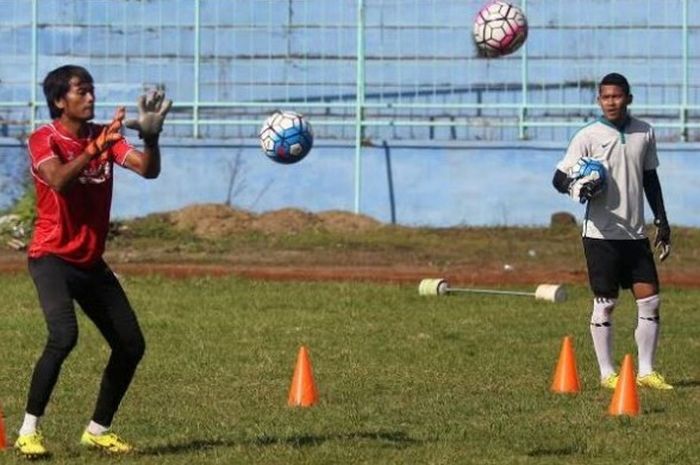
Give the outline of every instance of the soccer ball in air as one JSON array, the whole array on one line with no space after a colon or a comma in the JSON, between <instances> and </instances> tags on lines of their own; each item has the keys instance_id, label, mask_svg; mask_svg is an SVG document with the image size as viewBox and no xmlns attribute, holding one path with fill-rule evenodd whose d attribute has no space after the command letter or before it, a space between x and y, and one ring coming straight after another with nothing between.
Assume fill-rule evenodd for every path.
<instances>
[{"instance_id":1,"label":"soccer ball in air","mask_svg":"<svg viewBox=\"0 0 700 465\"><path fill-rule=\"evenodd\" d=\"M487 57L496 57L511 54L520 48L527 38L528 32L528 26L526 17L520 8L506 1L496 0L489 3L480 10L476 16L473 28L473 36L480 55Z\"/></svg>"},{"instance_id":2,"label":"soccer ball in air","mask_svg":"<svg viewBox=\"0 0 700 465\"><path fill-rule=\"evenodd\" d=\"M303 159L311 150L313 143L313 132L311 126L301 114L291 111L275 111L264 122L259 134L259 138L262 150L268 157L278 163L287 164L295 163Z\"/></svg>"},{"instance_id":3,"label":"soccer ball in air","mask_svg":"<svg viewBox=\"0 0 700 465\"><path fill-rule=\"evenodd\" d=\"M587 157L582 157L571 169L569 173L569 177L576 180L585 177L589 177L593 180L600 180L601 187L605 185L607 178L607 174L606 169L602 162L593 158Z\"/></svg>"}]
</instances>

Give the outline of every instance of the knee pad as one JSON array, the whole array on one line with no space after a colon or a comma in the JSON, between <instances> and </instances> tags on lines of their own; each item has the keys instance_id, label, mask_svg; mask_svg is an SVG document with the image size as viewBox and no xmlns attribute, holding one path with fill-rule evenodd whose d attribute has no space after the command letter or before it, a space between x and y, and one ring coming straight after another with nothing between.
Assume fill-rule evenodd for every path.
<instances>
[{"instance_id":1,"label":"knee pad","mask_svg":"<svg viewBox=\"0 0 700 465\"><path fill-rule=\"evenodd\" d=\"M641 299L636 300L637 305L638 309L638 317L645 320L657 322L659 321L659 317L660 299L658 294L652 296Z\"/></svg>"},{"instance_id":2,"label":"knee pad","mask_svg":"<svg viewBox=\"0 0 700 465\"><path fill-rule=\"evenodd\" d=\"M611 326L612 313L616 304L617 299L604 297L594 297L593 308L591 319L591 326Z\"/></svg>"}]
</instances>

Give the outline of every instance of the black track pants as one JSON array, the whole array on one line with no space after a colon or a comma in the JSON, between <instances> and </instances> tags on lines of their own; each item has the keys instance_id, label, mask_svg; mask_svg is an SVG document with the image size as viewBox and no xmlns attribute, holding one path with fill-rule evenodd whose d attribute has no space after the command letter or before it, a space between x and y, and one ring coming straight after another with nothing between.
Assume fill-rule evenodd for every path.
<instances>
[{"instance_id":1,"label":"black track pants","mask_svg":"<svg viewBox=\"0 0 700 465\"><path fill-rule=\"evenodd\" d=\"M109 426L132 379L137 366L144 353L145 342L136 317L120 284L108 266L101 260L89 269L79 268L57 257L50 255L35 259L29 259L29 272L35 284L48 329L48 339L44 350L35 367L31 381L26 410L30 414L42 416L57 380L63 363L77 342L78 330L74 301L79 305L105 338L112 350L108 363L104 371L93 417L94 421L104 426Z\"/></svg>"}]
</instances>

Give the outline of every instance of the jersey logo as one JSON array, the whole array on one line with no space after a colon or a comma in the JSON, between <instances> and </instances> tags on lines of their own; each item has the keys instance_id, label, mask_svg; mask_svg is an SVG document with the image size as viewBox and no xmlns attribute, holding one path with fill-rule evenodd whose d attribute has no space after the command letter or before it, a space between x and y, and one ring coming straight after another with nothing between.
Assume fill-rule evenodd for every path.
<instances>
[{"instance_id":1,"label":"jersey logo","mask_svg":"<svg viewBox=\"0 0 700 465\"><path fill-rule=\"evenodd\" d=\"M100 162L94 166L90 164L83 170L77 180L82 184L100 184L108 181L111 177L111 163L106 161Z\"/></svg>"}]
</instances>

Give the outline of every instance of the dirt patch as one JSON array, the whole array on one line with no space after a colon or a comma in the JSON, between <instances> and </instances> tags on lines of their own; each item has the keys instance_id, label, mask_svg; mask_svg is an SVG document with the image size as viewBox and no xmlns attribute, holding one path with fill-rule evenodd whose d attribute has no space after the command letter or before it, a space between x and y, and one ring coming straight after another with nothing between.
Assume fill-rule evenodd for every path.
<instances>
[{"instance_id":1,"label":"dirt patch","mask_svg":"<svg viewBox=\"0 0 700 465\"><path fill-rule=\"evenodd\" d=\"M190 247L189 238L181 239L177 236L139 242L143 237L116 234L105 257L115 271L128 275L158 274L173 277L237 275L255 279L309 281L368 281L418 284L422 278L444 278L456 286L521 286L525 288L544 283L587 284L587 276L580 252L577 227L570 232L558 230L553 233L514 228L434 230L424 228L392 227L367 216L334 210L316 213L291 208L259 214L218 204L200 204L156 215L155 226L189 231L205 240ZM681 230L675 235L680 245L671 260L659 269L662 287L700 287L700 263L696 258L700 249L695 230ZM0 272L26 273L26 253L0 247ZM328 231L328 236L320 236L298 248L284 235ZM150 237L162 233L160 229L151 232L152 223L146 222L140 234ZM534 249L540 246L541 235L546 235L548 249L535 257ZM267 236L247 241L242 235L252 232ZM218 241L238 235L242 240ZM135 220L131 226L138 229L140 220ZM284 236L286 240L278 241L276 235Z\"/></svg>"},{"instance_id":2,"label":"dirt patch","mask_svg":"<svg viewBox=\"0 0 700 465\"><path fill-rule=\"evenodd\" d=\"M266 234L297 234L307 230L317 230L321 223L316 215L302 210L291 208L287 208L279 210L265 213L259 215L251 222L250 229L254 231Z\"/></svg>"},{"instance_id":3,"label":"dirt patch","mask_svg":"<svg viewBox=\"0 0 700 465\"><path fill-rule=\"evenodd\" d=\"M213 239L245 231L249 229L254 217L252 213L241 210L233 209L227 206L219 204L204 204L189 206L177 211L169 212L166 216L176 229L183 230L189 230L198 236L209 239Z\"/></svg>"},{"instance_id":4,"label":"dirt patch","mask_svg":"<svg viewBox=\"0 0 700 465\"><path fill-rule=\"evenodd\" d=\"M113 256L106 259L116 273L133 276L160 275L179 279L206 276L239 276L252 279L282 281L353 281L413 284L417 286L422 278L444 278L454 286L486 286L495 288L513 286L521 286L526 290L539 284L548 283L586 285L588 281L586 271L532 267L516 273L505 271L496 267L444 267L401 265L390 266L384 265L350 265L324 266L264 265L232 263L178 263L170 261L154 262L124 262ZM681 288L698 288L700 284L700 270L688 270L681 272L666 270L660 272L661 286ZM3 251L0 254L0 273L27 273L26 257L23 253Z\"/></svg>"},{"instance_id":5,"label":"dirt patch","mask_svg":"<svg viewBox=\"0 0 700 465\"><path fill-rule=\"evenodd\" d=\"M323 226L327 231L337 233L366 232L382 227L382 223L371 217L364 215L335 210L322 212L317 215Z\"/></svg>"},{"instance_id":6,"label":"dirt patch","mask_svg":"<svg viewBox=\"0 0 700 465\"><path fill-rule=\"evenodd\" d=\"M382 227L382 223L368 216L334 210L323 212L317 214L293 208L286 208L275 211L258 214L220 204L199 204L186 207L180 210L167 213L166 217L178 230L190 230L197 236L209 239L214 239L242 232L257 232L265 234L296 234L310 230L323 230L335 233L365 232Z\"/></svg>"}]
</instances>

